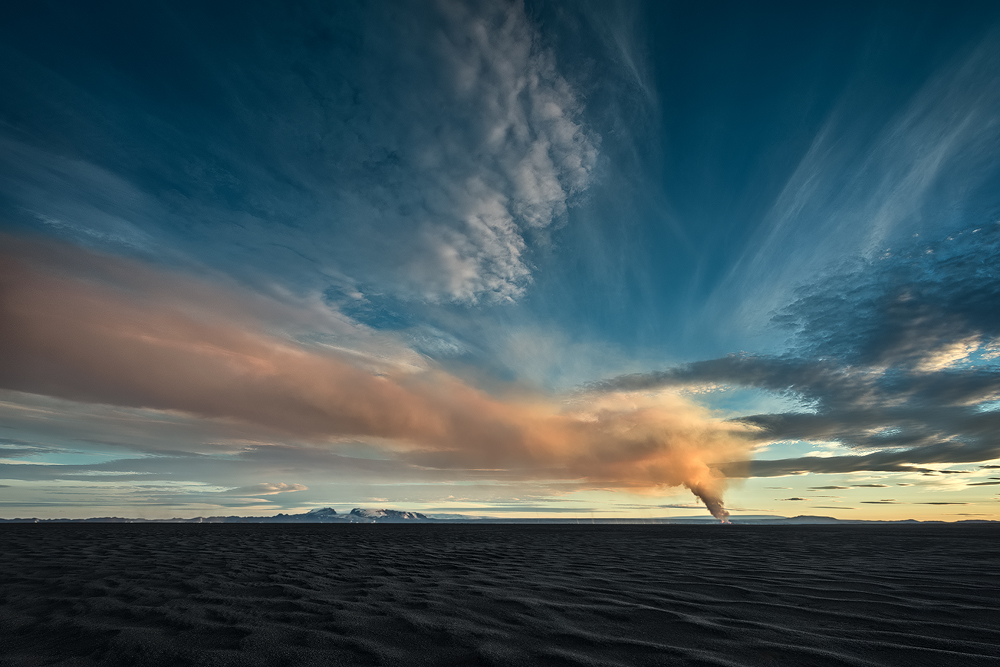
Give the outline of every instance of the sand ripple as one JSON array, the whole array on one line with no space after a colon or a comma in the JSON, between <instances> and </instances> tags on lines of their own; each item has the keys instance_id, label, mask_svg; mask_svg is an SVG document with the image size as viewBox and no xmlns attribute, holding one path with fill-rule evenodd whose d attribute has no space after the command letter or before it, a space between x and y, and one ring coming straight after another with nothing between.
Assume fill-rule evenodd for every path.
<instances>
[{"instance_id":1,"label":"sand ripple","mask_svg":"<svg viewBox=\"0 0 1000 667\"><path fill-rule=\"evenodd\" d=\"M1000 665L1000 533L995 526L771 526L303 525L54 525L0 526L0 665L905 665Z\"/></svg>"}]
</instances>

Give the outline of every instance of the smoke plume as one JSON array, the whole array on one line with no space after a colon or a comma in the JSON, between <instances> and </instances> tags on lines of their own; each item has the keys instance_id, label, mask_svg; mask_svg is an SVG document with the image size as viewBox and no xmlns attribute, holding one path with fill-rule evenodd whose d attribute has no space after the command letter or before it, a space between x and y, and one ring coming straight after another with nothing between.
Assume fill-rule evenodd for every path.
<instances>
[{"instance_id":1,"label":"smoke plume","mask_svg":"<svg viewBox=\"0 0 1000 667\"><path fill-rule=\"evenodd\" d=\"M371 439L413 465L452 470L497 470L522 479L575 480L592 488L613 488L652 493L683 484L701 499L714 515L724 521L722 464L746 458L749 447L748 426L723 422L676 393L651 394L620 392L566 398L522 391L498 397L485 392L429 363L395 363L396 350L385 359L323 345L302 343L283 333L274 319L287 315L279 303L269 307L266 299L211 287L130 261L57 246L34 245L2 239L11 250L0 255L0 387L84 402L180 411L205 418L235 420L318 443L345 436Z\"/></svg>"}]
</instances>

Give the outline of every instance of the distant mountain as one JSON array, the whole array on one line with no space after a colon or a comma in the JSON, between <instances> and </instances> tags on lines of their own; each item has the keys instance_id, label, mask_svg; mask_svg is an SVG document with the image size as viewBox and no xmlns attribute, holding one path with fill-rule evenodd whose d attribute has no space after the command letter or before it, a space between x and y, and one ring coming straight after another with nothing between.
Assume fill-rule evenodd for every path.
<instances>
[{"instance_id":1,"label":"distant mountain","mask_svg":"<svg viewBox=\"0 0 1000 667\"><path fill-rule=\"evenodd\" d=\"M154 519L103 517L80 519L42 519L32 518L0 519L0 523L298 523L306 524L325 523L429 523L532 524L629 524L634 525L655 524L702 525L719 524L718 520L710 516L695 516L648 518L503 518L454 514L438 514L429 516L418 512L384 509L353 508L348 514L338 513L334 508L316 508L302 514L279 514L272 516L219 516L190 518ZM895 521L840 520L832 517L803 515L792 517L765 515L731 516L731 523L738 525L832 525L879 524L944 523L939 521L922 522L911 519ZM999 523L985 520L963 520L955 523Z\"/></svg>"},{"instance_id":2,"label":"distant mountain","mask_svg":"<svg viewBox=\"0 0 1000 667\"><path fill-rule=\"evenodd\" d=\"M387 509L366 509L356 508L351 510L348 516L348 520L354 522L391 523L421 521L433 521L428 516L417 512L402 511Z\"/></svg>"},{"instance_id":3,"label":"distant mountain","mask_svg":"<svg viewBox=\"0 0 1000 667\"><path fill-rule=\"evenodd\" d=\"M343 516L338 514L333 508L325 507L327 508L319 508L311 510L303 515L287 515L279 514L278 516L294 518L301 517L303 521L314 522L338 522L343 520Z\"/></svg>"},{"instance_id":4,"label":"distant mountain","mask_svg":"<svg viewBox=\"0 0 1000 667\"><path fill-rule=\"evenodd\" d=\"M347 514L340 514L335 509L327 507L314 509L301 514L279 514L272 516L218 516L187 518L153 519L109 517L101 517L82 519L44 519L30 518L0 519L1 523L398 523L429 522L436 521L421 513L388 509L374 509L354 508Z\"/></svg>"}]
</instances>

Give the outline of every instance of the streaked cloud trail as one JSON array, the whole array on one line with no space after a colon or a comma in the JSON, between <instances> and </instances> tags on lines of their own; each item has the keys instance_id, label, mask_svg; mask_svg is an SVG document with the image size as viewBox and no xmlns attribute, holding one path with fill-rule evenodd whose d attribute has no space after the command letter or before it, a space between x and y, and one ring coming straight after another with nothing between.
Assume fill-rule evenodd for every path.
<instances>
[{"instance_id":1,"label":"streaked cloud trail","mask_svg":"<svg viewBox=\"0 0 1000 667\"><path fill-rule=\"evenodd\" d=\"M177 411L211 419L235 420L317 443L339 435L374 439L400 459L421 467L440 469L506 469L523 479L576 479L607 488L654 489L685 485L718 517L724 519L720 464L747 455L749 427L715 419L705 410L676 395L650 396L624 393L572 399L519 392L496 398L433 366L407 368L321 346L303 344L268 330L267 308L243 306L260 301L156 271L133 262L48 244L27 244L7 239L8 252L3 257L0 285L0 369L0 387L83 402Z\"/></svg>"},{"instance_id":2,"label":"streaked cloud trail","mask_svg":"<svg viewBox=\"0 0 1000 667\"><path fill-rule=\"evenodd\" d=\"M871 84L863 71L848 85L767 211L745 251L730 268L705 308L744 327L765 328L770 312L785 305L795 287L825 267L836 272L835 265L858 254L871 258L906 243L915 234L936 234L961 228L965 214L977 218L983 213L970 205L978 198L975 193L996 178L1000 165L992 148L1000 139L1000 63L996 48L1000 33L994 28L943 64L877 128L863 126L868 120L855 109Z\"/></svg>"}]
</instances>

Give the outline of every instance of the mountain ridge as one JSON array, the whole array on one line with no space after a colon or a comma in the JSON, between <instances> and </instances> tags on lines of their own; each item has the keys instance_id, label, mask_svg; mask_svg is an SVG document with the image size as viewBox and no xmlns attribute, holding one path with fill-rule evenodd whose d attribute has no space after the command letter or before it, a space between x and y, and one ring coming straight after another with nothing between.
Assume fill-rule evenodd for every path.
<instances>
[{"instance_id":1,"label":"mountain ridge","mask_svg":"<svg viewBox=\"0 0 1000 667\"><path fill-rule=\"evenodd\" d=\"M0 519L0 523L251 523L299 523L306 524L329 523L423 523L446 524L467 523L492 524L533 524L666 525L719 524L718 520L710 516L687 516L644 518L507 518L476 515L472 516L458 514L428 515L419 512L381 508L354 508L346 513L339 513L331 507L324 507L297 514L279 514L271 516L241 516L235 515L183 518L155 519L112 517L96 517L80 519L54 518L47 519L33 518ZM969 519L952 522L939 521L838 519L826 516L802 515L792 517L760 515L730 516L731 523L739 525L830 525L885 524L998 523L991 520Z\"/></svg>"}]
</instances>

